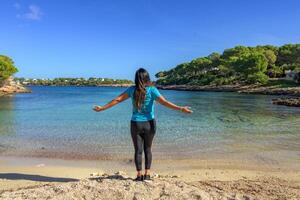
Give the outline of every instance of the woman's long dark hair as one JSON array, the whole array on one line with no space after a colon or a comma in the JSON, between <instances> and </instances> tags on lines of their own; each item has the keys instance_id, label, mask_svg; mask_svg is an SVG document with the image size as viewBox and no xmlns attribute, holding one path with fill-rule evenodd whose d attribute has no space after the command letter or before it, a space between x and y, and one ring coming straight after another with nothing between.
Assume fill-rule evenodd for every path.
<instances>
[{"instance_id":1,"label":"woman's long dark hair","mask_svg":"<svg viewBox=\"0 0 300 200\"><path fill-rule=\"evenodd\" d=\"M142 105L145 99L146 93L146 87L150 82L150 77L148 72L144 68L140 68L136 71L135 76L135 83L134 100L134 106L139 110L141 110Z\"/></svg>"}]
</instances>

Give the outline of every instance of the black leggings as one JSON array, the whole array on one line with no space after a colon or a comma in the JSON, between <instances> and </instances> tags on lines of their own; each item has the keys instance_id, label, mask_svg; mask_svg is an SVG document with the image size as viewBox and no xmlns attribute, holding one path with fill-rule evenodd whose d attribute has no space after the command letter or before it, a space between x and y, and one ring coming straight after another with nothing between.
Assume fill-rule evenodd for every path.
<instances>
[{"instance_id":1,"label":"black leggings","mask_svg":"<svg viewBox=\"0 0 300 200\"><path fill-rule=\"evenodd\" d=\"M131 133L133 144L134 144L135 152L134 158L137 171L143 170L142 169L142 154L144 150L145 158L145 169L150 169L152 160L152 154L151 149L152 143L156 130L156 123L154 119L153 120L142 122L131 121Z\"/></svg>"}]
</instances>

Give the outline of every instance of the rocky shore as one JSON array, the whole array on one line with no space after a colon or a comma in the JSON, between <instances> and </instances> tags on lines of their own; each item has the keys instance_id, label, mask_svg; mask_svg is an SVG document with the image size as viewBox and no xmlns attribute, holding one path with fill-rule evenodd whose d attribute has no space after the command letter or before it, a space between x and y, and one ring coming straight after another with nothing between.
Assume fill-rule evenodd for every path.
<instances>
[{"instance_id":1,"label":"rocky shore","mask_svg":"<svg viewBox=\"0 0 300 200\"><path fill-rule=\"evenodd\" d=\"M13 77L10 77L1 84L0 89L0 96L12 94L17 93L29 93L32 91L30 90L19 83L15 81Z\"/></svg>"},{"instance_id":2,"label":"rocky shore","mask_svg":"<svg viewBox=\"0 0 300 200\"><path fill-rule=\"evenodd\" d=\"M253 94L277 95L285 95L300 96L300 86L298 87L290 87L282 88L274 86L249 85L244 85L236 84L234 85L207 85L203 86L189 85L169 85L165 86L159 85L156 86L160 89L167 90L171 90L192 91L205 91L224 92L235 92Z\"/></svg>"},{"instance_id":3,"label":"rocky shore","mask_svg":"<svg viewBox=\"0 0 300 200\"><path fill-rule=\"evenodd\" d=\"M287 97L285 98L277 98L272 100L273 104L281 105L290 106L296 107L300 107L300 97Z\"/></svg>"},{"instance_id":4,"label":"rocky shore","mask_svg":"<svg viewBox=\"0 0 300 200\"><path fill-rule=\"evenodd\" d=\"M259 199L300 199L300 187L282 179L270 177L259 178L254 180L242 179L234 181L205 181L205 180L189 182L183 181L177 178L173 178L165 177L155 178L151 181L143 182L137 182L123 173L110 174L94 175L90 178L79 180L71 180L67 183L50 183L14 190L0 192L0 199L113 199L135 200L144 199L168 199L172 200L181 199L223 199L242 200L246 199L250 200Z\"/></svg>"}]
</instances>

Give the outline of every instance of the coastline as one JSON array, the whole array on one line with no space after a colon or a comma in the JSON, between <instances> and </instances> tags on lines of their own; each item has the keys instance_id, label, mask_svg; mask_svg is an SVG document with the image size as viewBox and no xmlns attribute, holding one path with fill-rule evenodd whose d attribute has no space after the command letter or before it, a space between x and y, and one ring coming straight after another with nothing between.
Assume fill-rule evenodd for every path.
<instances>
[{"instance_id":1,"label":"coastline","mask_svg":"<svg viewBox=\"0 0 300 200\"><path fill-rule=\"evenodd\" d=\"M32 91L28 88L20 84L12 83L14 84L6 84L1 87L0 88L0 97L3 96L11 95L19 93L31 93ZM133 85L131 84L102 84L104 85L91 86L87 86L90 87L128 87ZM47 85L47 87L71 87L69 86L76 87L86 87L86 85ZM41 87L46 85L25 85L28 86L41 86Z\"/></svg>"},{"instance_id":2,"label":"coastline","mask_svg":"<svg viewBox=\"0 0 300 200\"><path fill-rule=\"evenodd\" d=\"M157 85L157 88L164 90L169 90L190 91L202 91L223 92L234 92L252 94L276 95L285 95L296 96L300 96L300 86L298 87L290 87L282 88L274 86L270 86L250 85L244 85L236 84L234 85L206 85L202 86L192 85Z\"/></svg>"},{"instance_id":3,"label":"coastline","mask_svg":"<svg viewBox=\"0 0 300 200\"><path fill-rule=\"evenodd\" d=\"M197 85L155 85L159 89L166 90L189 91L196 91L219 92L234 92L250 94L276 95L280 95L300 97L300 87L286 87L268 86L254 85L256 84L249 85L245 85L236 84L232 85L205 85L201 86ZM0 96L5 94L20 93L30 93L31 90L20 84L12 83L14 84L3 85L5 86L0 87ZM65 87L72 87L70 86L77 87L129 87L134 84L104 84L92 86L84 85L47 85L29 84L28 86L34 86Z\"/></svg>"},{"instance_id":4,"label":"coastline","mask_svg":"<svg viewBox=\"0 0 300 200\"><path fill-rule=\"evenodd\" d=\"M11 77L4 81L4 82L0 88L0 97L2 96L15 94L16 93L31 93L31 90L29 89L17 82L15 82L13 77Z\"/></svg>"},{"instance_id":5,"label":"coastline","mask_svg":"<svg viewBox=\"0 0 300 200\"><path fill-rule=\"evenodd\" d=\"M153 199L162 193L169 193L158 197L169 199L196 199L200 197L204 199L216 199L220 198L243 199L298 199L300 196L300 170L285 170L275 167L271 164L267 165L255 165L255 164L221 160L154 160L152 174L154 174L153 181L149 183L137 183L132 180L135 176L135 172L133 163L128 163L112 161L104 161L64 160L57 159L1 157L0 168L1 172L0 177L0 199L43 198L66 199L79 198L118 199L122 195L122 199L139 199L146 198ZM143 193L140 197L136 193Z\"/></svg>"},{"instance_id":6,"label":"coastline","mask_svg":"<svg viewBox=\"0 0 300 200\"><path fill-rule=\"evenodd\" d=\"M76 87L128 87L133 85L131 84L110 84L92 85L91 86L85 85L49 85L31 84L22 84L18 82L15 81L13 77L9 77L0 87L0 97L14 94L19 93L31 93L32 91L28 88L25 86L39 86L58 87L56 86L63 87L71 87L69 86Z\"/></svg>"},{"instance_id":7,"label":"coastline","mask_svg":"<svg viewBox=\"0 0 300 200\"><path fill-rule=\"evenodd\" d=\"M31 93L31 90L22 86L13 87L9 86L10 87L6 86L3 86L5 87L0 87L0 97L3 96L10 95L18 93Z\"/></svg>"},{"instance_id":8,"label":"coastline","mask_svg":"<svg viewBox=\"0 0 300 200\"><path fill-rule=\"evenodd\" d=\"M109 84L93 85L45 85L33 84L29 84L25 86L37 86L44 87L42 86L51 87L128 87L134 85L132 84Z\"/></svg>"},{"instance_id":9,"label":"coastline","mask_svg":"<svg viewBox=\"0 0 300 200\"><path fill-rule=\"evenodd\" d=\"M199 86L191 85L168 85L164 86L160 85L156 86L160 89L165 90L192 91L196 91L219 92L234 92L248 94L274 95L277 95L284 96L284 98L278 98L272 99L272 103L276 105L279 105L295 107L300 107L300 86L298 87L285 87L285 88L273 86L248 85L242 85L236 84L238 85L220 85L222 86L212 85Z\"/></svg>"}]
</instances>

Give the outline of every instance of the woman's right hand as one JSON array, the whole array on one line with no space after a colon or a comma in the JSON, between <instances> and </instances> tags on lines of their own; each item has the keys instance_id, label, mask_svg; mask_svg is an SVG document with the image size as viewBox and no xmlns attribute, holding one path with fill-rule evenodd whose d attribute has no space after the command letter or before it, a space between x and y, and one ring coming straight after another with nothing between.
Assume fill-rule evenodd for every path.
<instances>
[{"instance_id":1,"label":"woman's right hand","mask_svg":"<svg viewBox=\"0 0 300 200\"><path fill-rule=\"evenodd\" d=\"M102 106L96 106L98 105L94 106L93 110L97 112L103 111L104 110Z\"/></svg>"},{"instance_id":2,"label":"woman's right hand","mask_svg":"<svg viewBox=\"0 0 300 200\"><path fill-rule=\"evenodd\" d=\"M185 106L183 108L182 106L180 110L185 113L189 113L189 114L194 112L191 110L191 107Z\"/></svg>"}]
</instances>

